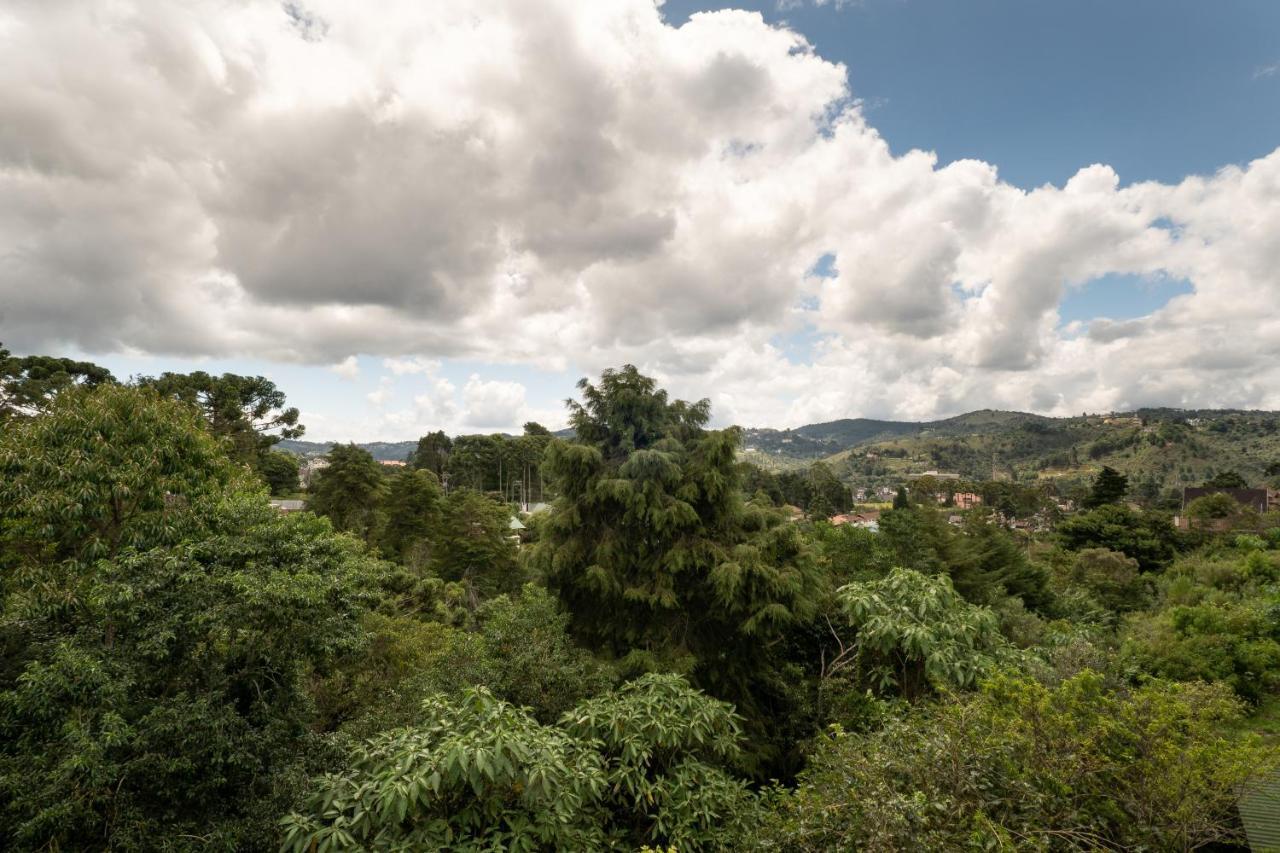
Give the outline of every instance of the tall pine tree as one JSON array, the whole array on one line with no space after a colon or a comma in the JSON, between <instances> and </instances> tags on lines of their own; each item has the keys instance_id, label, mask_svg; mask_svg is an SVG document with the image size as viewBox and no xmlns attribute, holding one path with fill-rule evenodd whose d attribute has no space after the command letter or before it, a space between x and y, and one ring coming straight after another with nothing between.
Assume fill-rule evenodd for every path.
<instances>
[{"instance_id":1,"label":"tall pine tree","mask_svg":"<svg viewBox=\"0 0 1280 853\"><path fill-rule=\"evenodd\" d=\"M812 617L821 594L821 579L797 529L774 510L744 501L735 457L738 430L706 431L710 402L671 401L655 382L631 366L605 371L598 386L581 380L582 402L568 401L577 442L554 441L548 449L544 470L558 494L530 559L570 610L573 630L583 641L622 660L625 669L685 668L701 688L736 704L742 713L766 726L769 715L783 711L785 686L777 671L771 649L789 626ZM768 731L756 743L767 752Z\"/></svg>"}]
</instances>

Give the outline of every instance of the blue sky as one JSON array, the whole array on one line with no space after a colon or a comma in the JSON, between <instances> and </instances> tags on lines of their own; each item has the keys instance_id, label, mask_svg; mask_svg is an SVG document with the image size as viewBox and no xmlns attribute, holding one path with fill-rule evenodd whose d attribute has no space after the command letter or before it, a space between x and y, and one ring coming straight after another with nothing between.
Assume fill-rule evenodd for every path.
<instances>
[{"instance_id":1,"label":"blue sky","mask_svg":"<svg viewBox=\"0 0 1280 853\"><path fill-rule=\"evenodd\" d=\"M371 17L341 0L301 3L325 35L302 38L276 0L192 0L159 23L104 0L84 0L100 12L84 26L37 5L0 14L0 116L16 142L0 149L0 339L14 349L90 357L122 376L197 369L268 375L300 406L314 440L406 439L436 427L458 432L516 429L525 418L559 426L578 377L633 360L685 397L711 396L717 423L785 426L854 415L924 419L986 406L1068 412L1152 404L1280 407L1278 354L1254 345L1249 366L1226 378L1195 365L1241 363L1240 342L1280 340L1275 235L1280 217L1280 1L1253 0L667 0L657 13L643 0L542 0L546 14L529 16L502 0L413 0ZM53 74L47 55L114 56L112 76ZM813 126L821 111L866 123L833 143ZM822 62L809 61L768 25L797 31ZM760 14L766 26L738 16L690 16L737 8ZM703 156L701 144L738 155L716 162ZM1091 321L1146 318L1143 324L1089 326ZM936 153L937 167L922 166L912 151Z\"/></svg>"},{"instance_id":2,"label":"blue sky","mask_svg":"<svg viewBox=\"0 0 1280 853\"><path fill-rule=\"evenodd\" d=\"M936 151L941 162L973 157L996 165L1003 179L1024 188L1062 183L1084 165L1111 164L1125 183L1149 180L1172 182L1194 173L1211 173L1228 163L1243 163L1273 151L1280 136L1280 4L1271 0L913 0L860 0L843 5L740 0L701 2L670 0L662 6L669 21L679 24L694 12L728 8L749 9L801 31L822 57L847 65L854 95L868 103L867 115L897 154L912 148Z\"/></svg>"}]
</instances>

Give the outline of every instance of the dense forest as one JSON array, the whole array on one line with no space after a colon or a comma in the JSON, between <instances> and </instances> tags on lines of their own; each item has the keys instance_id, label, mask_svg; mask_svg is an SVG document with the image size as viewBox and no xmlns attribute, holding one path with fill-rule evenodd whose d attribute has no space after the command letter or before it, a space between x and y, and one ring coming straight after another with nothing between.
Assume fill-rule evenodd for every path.
<instances>
[{"instance_id":1,"label":"dense forest","mask_svg":"<svg viewBox=\"0 0 1280 853\"><path fill-rule=\"evenodd\" d=\"M303 430L281 391L260 377L163 374L122 384L94 364L0 354L0 845L13 850L1148 850L1226 849L1246 843L1240 812L1280 764L1280 516L1241 508L1223 493L1200 499L1183 530L1156 506L1130 500L1140 484L1116 466L1090 477L1075 506L1042 531L1012 531L990 502L954 515L925 488L902 489L874 530L825 520L853 501L835 466L788 480L742 462L743 431L709 429L710 404L675 400L630 365L580 383L566 439L530 423L521 437L423 437L405 466L386 466L356 445L334 447L306 490L307 511L279 513L267 496L297 491L297 460L275 447ZM516 480L546 507L517 516ZM822 511L788 512L797 495Z\"/></svg>"}]
</instances>

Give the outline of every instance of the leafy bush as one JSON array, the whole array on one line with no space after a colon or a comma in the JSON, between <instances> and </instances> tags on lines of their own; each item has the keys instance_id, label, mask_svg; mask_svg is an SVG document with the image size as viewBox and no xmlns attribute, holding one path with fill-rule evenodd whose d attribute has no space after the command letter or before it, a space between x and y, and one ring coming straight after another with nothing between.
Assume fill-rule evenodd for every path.
<instances>
[{"instance_id":1,"label":"leafy bush","mask_svg":"<svg viewBox=\"0 0 1280 853\"><path fill-rule=\"evenodd\" d=\"M1157 514L1136 512L1123 505L1107 504L1086 512L1077 513L1058 526L1057 533L1064 547L1076 551L1091 548L1103 548L1122 553L1136 560L1143 572L1160 571L1172 561L1176 553L1177 535L1168 518Z\"/></svg>"},{"instance_id":2,"label":"leafy bush","mask_svg":"<svg viewBox=\"0 0 1280 853\"><path fill-rule=\"evenodd\" d=\"M1227 727L1241 718L1242 707L1223 686L1153 682L1129 694L1108 693L1099 675L1086 672L1054 688L1010 677L996 678L980 693L961 700L917 705L906 717L862 737L837 733L820 745L796 792L776 792L773 813L761 835L763 848L789 851L1015 849L1193 849L1211 842L1241 840L1235 817L1236 788L1280 761L1275 749L1261 747L1255 738L1227 734Z\"/></svg>"},{"instance_id":3,"label":"leafy bush","mask_svg":"<svg viewBox=\"0 0 1280 853\"><path fill-rule=\"evenodd\" d=\"M729 705L708 698L676 675L650 674L624 685L613 693L586 702L566 715L562 724L577 739L597 743L606 760L607 774L603 802L609 813L609 840L631 850L637 843L670 844L681 850L739 849L756 816L754 799L743 783L730 776L723 767L739 757L740 727Z\"/></svg>"},{"instance_id":4,"label":"leafy bush","mask_svg":"<svg viewBox=\"0 0 1280 853\"><path fill-rule=\"evenodd\" d=\"M539 725L529 714L493 697L487 690L478 687L456 702L439 696L425 700L416 726L377 736L356 750L345 773L325 775L302 809L284 819L284 850L300 853L315 850L487 850L600 849L604 836L595 803L605 783L604 762L589 744L577 742L560 730Z\"/></svg>"},{"instance_id":5,"label":"leafy bush","mask_svg":"<svg viewBox=\"0 0 1280 853\"><path fill-rule=\"evenodd\" d=\"M696 691L677 676L651 674L567 712L558 727L540 725L527 711L508 705L483 688L468 690L459 701L435 695L424 702L420 719L412 726L377 736L355 751L348 771L323 777L301 811L284 819L285 850L428 849L472 850L633 849L646 842L690 851L738 847L756 815L756 799L722 767L738 755L739 726L729 707Z\"/></svg>"},{"instance_id":6,"label":"leafy bush","mask_svg":"<svg viewBox=\"0 0 1280 853\"><path fill-rule=\"evenodd\" d=\"M1280 623L1263 601L1242 601L1176 605L1157 613L1131 618L1121 650L1122 658L1133 668L1159 677L1183 681L1198 680L1223 682L1245 699L1255 702L1280 688Z\"/></svg>"}]
</instances>

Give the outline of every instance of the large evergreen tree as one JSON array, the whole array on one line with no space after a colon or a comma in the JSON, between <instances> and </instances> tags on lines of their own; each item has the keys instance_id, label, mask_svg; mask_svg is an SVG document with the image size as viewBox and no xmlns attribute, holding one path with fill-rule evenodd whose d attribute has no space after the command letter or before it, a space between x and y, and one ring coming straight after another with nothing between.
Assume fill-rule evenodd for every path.
<instances>
[{"instance_id":1,"label":"large evergreen tree","mask_svg":"<svg viewBox=\"0 0 1280 853\"><path fill-rule=\"evenodd\" d=\"M706 431L710 403L671 401L655 382L631 366L605 371L598 385L581 380L582 402L569 401L576 443L552 442L543 467L558 494L530 560L569 607L578 637L636 667L692 665L694 681L715 695L733 702L747 715L757 716L778 690L769 650L786 628L813 615L821 581L797 529L772 510L744 502L735 461L737 430Z\"/></svg>"},{"instance_id":2,"label":"large evergreen tree","mask_svg":"<svg viewBox=\"0 0 1280 853\"><path fill-rule=\"evenodd\" d=\"M329 464L319 474L312 486L311 509L318 514L327 516L338 530L352 533L368 541L376 531L378 509L386 490L385 478L381 467L369 452L353 444L335 446L327 456Z\"/></svg>"},{"instance_id":3,"label":"large evergreen tree","mask_svg":"<svg viewBox=\"0 0 1280 853\"><path fill-rule=\"evenodd\" d=\"M143 377L139 383L156 389L162 394L197 406L204 415L213 433L230 440L235 458L256 468L273 445L286 438L297 438L304 434L306 428L299 423L299 410L295 407L287 407L285 394L269 380L260 376L250 377L227 373L217 377L198 370L189 374L166 372L155 378Z\"/></svg>"},{"instance_id":4,"label":"large evergreen tree","mask_svg":"<svg viewBox=\"0 0 1280 853\"><path fill-rule=\"evenodd\" d=\"M93 363L40 355L14 356L0 343L0 424L12 417L30 416L43 412L62 391L77 387L93 388L101 385L114 383L115 379L107 369Z\"/></svg>"},{"instance_id":5,"label":"large evergreen tree","mask_svg":"<svg viewBox=\"0 0 1280 853\"><path fill-rule=\"evenodd\" d=\"M1083 507L1089 509L1095 508L1108 504L1118 504L1123 500L1128 490L1128 478L1124 475L1108 466L1104 466L1096 477L1090 492L1083 502Z\"/></svg>"}]
</instances>

